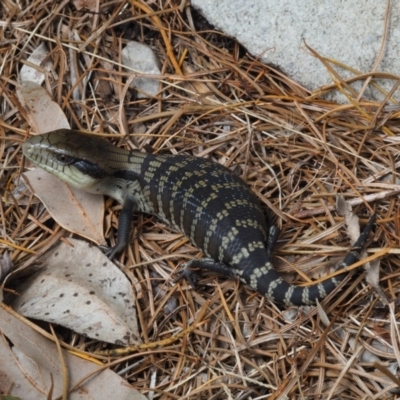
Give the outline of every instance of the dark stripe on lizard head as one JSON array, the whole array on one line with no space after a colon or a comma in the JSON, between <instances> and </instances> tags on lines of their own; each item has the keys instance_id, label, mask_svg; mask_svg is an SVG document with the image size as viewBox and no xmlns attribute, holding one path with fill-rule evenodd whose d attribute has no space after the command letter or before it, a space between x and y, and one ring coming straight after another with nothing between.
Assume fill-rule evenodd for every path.
<instances>
[{"instance_id":1,"label":"dark stripe on lizard head","mask_svg":"<svg viewBox=\"0 0 400 400\"><path fill-rule=\"evenodd\" d=\"M113 172L112 175L114 178L118 178L129 181L133 181L142 180L142 178L139 174L134 171L127 169L125 170L118 170Z\"/></svg>"}]
</instances>

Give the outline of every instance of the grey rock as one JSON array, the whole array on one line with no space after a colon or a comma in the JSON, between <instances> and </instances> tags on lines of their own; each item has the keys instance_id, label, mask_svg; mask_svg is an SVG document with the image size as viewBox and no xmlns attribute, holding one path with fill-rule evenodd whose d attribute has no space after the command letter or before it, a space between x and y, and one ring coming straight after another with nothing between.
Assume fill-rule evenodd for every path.
<instances>
[{"instance_id":1,"label":"grey rock","mask_svg":"<svg viewBox=\"0 0 400 400\"><path fill-rule=\"evenodd\" d=\"M133 42L128 43L122 51L122 62L127 68L128 72L150 75L148 74L160 75L159 61L156 55L150 47L141 43L131 41ZM140 76L133 79L130 86L138 90L138 98L142 98L153 97L157 95L159 91L159 80L147 77L140 77Z\"/></svg>"},{"instance_id":2,"label":"grey rock","mask_svg":"<svg viewBox=\"0 0 400 400\"><path fill-rule=\"evenodd\" d=\"M379 54L383 35L386 7L387 2L377 2L373 0L355 0L349 1L333 0L192 0L192 4L217 28L236 39L246 47L253 56L259 57L263 62L276 66L294 80L311 90L333 83L332 79L323 64L306 49L304 41L321 55L338 61L365 73L371 70ZM383 57L377 70L400 75L400 1L391 1L389 30ZM364 94L365 98L381 100L384 96L370 87ZM385 79L378 82L388 91L392 88L394 81ZM331 93L328 98L342 102L348 102L343 95ZM339 67L334 67L343 78L355 75ZM357 84L356 90L360 90L361 84ZM400 97L398 89L395 93Z\"/></svg>"}]
</instances>

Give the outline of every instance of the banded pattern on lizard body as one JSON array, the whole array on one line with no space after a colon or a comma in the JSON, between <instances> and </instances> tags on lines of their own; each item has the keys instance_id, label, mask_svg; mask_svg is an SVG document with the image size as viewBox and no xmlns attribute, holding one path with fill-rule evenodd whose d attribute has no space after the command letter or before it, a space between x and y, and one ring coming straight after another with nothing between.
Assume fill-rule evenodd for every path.
<instances>
[{"instance_id":1,"label":"banded pattern on lizard body","mask_svg":"<svg viewBox=\"0 0 400 400\"><path fill-rule=\"evenodd\" d=\"M130 229L130 218L133 211L153 214L182 232L205 253L206 258L194 260L187 263L182 275L195 285L193 268L205 268L230 277L239 276L241 280L272 300L285 305L295 305L312 304L328 295L347 274L342 274L325 282L305 287L294 286L283 280L274 269L269 259L278 235L278 229L274 226L267 226L264 214L257 198L241 178L223 166L206 159L183 155L155 155L121 149L100 138L77 131L60 130L32 137L23 145L24 154L36 164L72 185L93 193L106 194L123 203L123 209L120 216L117 245L111 250L111 258L126 246ZM374 222L373 216L348 255L344 259L340 267L348 266L357 260Z\"/></svg>"}]
</instances>

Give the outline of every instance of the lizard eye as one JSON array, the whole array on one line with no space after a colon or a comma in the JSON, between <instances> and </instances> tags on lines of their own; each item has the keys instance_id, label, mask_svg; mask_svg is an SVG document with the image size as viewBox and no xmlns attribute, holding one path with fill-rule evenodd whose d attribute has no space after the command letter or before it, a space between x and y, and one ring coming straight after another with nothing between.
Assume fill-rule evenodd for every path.
<instances>
[{"instance_id":1,"label":"lizard eye","mask_svg":"<svg viewBox=\"0 0 400 400\"><path fill-rule=\"evenodd\" d=\"M75 158L67 156L68 155L62 154L57 154L55 157L58 162L63 165L67 165L71 164L75 162Z\"/></svg>"}]
</instances>

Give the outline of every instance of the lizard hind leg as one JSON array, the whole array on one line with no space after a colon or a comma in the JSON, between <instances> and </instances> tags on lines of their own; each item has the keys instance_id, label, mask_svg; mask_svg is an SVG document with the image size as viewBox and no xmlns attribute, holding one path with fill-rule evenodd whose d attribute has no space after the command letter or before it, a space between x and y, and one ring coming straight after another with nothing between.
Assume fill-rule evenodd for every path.
<instances>
[{"instance_id":1,"label":"lizard hind leg","mask_svg":"<svg viewBox=\"0 0 400 400\"><path fill-rule=\"evenodd\" d=\"M194 269L203 269L212 271L228 277L232 278L236 275L231 267L221 262L218 262L211 258L203 258L199 259L194 259L184 263L183 267L180 271L179 276L173 282L178 282L184 278L188 281L193 288L196 288L198 275Z\"/></svg>"}]
</instances>

